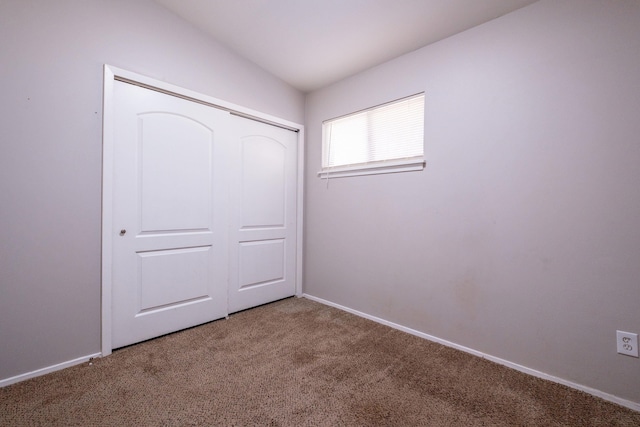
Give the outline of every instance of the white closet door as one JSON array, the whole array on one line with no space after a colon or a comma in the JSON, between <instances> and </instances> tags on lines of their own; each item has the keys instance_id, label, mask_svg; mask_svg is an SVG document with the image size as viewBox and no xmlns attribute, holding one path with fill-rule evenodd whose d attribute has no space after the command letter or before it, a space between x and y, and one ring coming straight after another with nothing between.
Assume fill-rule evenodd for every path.
<instances>
[{"instance_id":1,"label":"white closet door","mask_svg":"<svg viewBox=\"0 0 640 427\"><path fill-rule=\"evenodd\" d=\"M224 151L228 145L229 114L220 110L129 84L116 81L114 90L115 122L113 205L112 347L116 348L223 317L227 315L228 230L227 199L229 154Z\"/></svg>"},{"instance_id":2,"label":"white closet door","mask_svg":"<svg viewBox=\"0 0 640 427\"><path fill-rule=\"evenodd\" d=\"M229 312L234 312L294 295L296 286L296 194L297 158L297 133L270 125L232 115L233 129L233 157L231 163L235 165L231 182L230 257Z\"/></svg>"}]
</instances>

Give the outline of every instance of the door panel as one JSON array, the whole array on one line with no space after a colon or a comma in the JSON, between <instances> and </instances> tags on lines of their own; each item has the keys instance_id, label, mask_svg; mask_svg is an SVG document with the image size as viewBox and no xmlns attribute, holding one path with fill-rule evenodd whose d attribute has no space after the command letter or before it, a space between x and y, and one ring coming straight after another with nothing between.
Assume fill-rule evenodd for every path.
<instances>
[{"instance_id":1,"label":"door panel","mask_svg":"<svg viewBox=\"0 0 640 427\"><path fill-rule=\"evenodd\" d=\"M227 201L228 196L226 171L229 156L224 147L228 143L229 113L122 82L114 82L115 113L113 234L112 344L115 348L227 316L228 228Z\"/></svg>"},{"instance_id":2,"label":"door panel","mask_svg":"<svg viewBox=\"0 0 640 427\"><path fill-rule=\"evenodd\" d=\"M138 253L139 273L138 285L140 294L140 303L139 314L203 298L211 298L208 294L208 284L212 280L209 262L211 246L203 247L146 252Z\"/></svg>"},{"instance_id":3,"label":"door panel","mask_svg":"<svg viewBox=\"0 0 640 427\"><path fill-rule=\"evenodd\" d=\"M296 286L296 185L297 163L297 133L239 117L232 116L233 126L233 151L237 168L232 179L231 202L229 309L230 313L294 295Z\"/></svg>"},{"instance_id":4,"label":"door panel","mask_svg":"<svg viewBox=\"0 0 640 427\"><path fill-rule=\"evenodd\" d=\"M213 146L214 131L188 117L164 113L139 114L140 145L139 188L141 199L141 231L204 229L211 230L212 174L211 154Z\"/></svg>"},{"instance_id":5,"label":"door panel","mask_svg":"<svg viewBox=\"0 0 640 427\"><path fill-rule=\"evenodd\" d=\"M240 290L255 286L271 284L284 280L286 267L285 256L285 239L275 239L271 240L244 242L240 242L239 265L239 286Z\"/></svg>"},{"instance_id":6,"label":"door panel","mask_svg":"<svg viewBox=\"0 0 640 427\"><path fill-rule=\"evenodd\" d=\"M286 187L285 183L286 175L287 148L281 142L262 135L249 135L241 138L240 142L242 154L241 201L242 228L271 227L284 227L286 207Z\"/></svg>"}]
</instances>

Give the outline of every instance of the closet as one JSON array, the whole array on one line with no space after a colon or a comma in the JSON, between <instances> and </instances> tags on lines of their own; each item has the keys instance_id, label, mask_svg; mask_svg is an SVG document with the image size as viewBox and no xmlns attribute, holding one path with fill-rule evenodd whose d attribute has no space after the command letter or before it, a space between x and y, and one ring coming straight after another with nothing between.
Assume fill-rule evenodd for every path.
<instances>
[{"instance_id":1,"label":"closet","mask_svg":"<svg viewBox=\"0 0 640 427\"><path fill-rule=\"evenodd\" d=\"M111 84L111 119L105 122L105 134L111 142L105 149L105 178L108 182L103 212L108 220L103 222L103 263L107 254L108 265L103 267L103 297L111 301L103 309L103 322L110 320L110 325L104 325L103 352L131 344L224 317L231 313L296 294L298 222L298 132L243 116L188 97L115 79Z\"/></svg>"}]
</instances>

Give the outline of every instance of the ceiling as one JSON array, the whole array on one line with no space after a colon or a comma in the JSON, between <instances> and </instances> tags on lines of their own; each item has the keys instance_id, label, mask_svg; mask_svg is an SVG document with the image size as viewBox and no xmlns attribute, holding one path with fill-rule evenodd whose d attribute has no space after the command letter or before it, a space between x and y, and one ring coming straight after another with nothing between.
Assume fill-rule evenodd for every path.
<instances>
[{"instance_id":1,"label":"ceiling","mask_svg":"<svg viewBox=\"0 0 640 427\"><path fill-rule=\"evenodd\" d=\"M224 45L303 92L312 91L391 59L498 17L530 4L538 0L154 0L212 36Z\"/></svg>"}]
</instances>

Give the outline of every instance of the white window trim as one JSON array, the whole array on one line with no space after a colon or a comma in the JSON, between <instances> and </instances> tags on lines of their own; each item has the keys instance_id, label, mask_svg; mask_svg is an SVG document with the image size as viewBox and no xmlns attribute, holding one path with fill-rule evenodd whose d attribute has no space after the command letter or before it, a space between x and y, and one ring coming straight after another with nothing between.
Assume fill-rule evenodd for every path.
<instances>
[{"instance_id":1,"label":"white window trim","mask_svg":"<svg viewBox=\"0 0 640 427\"><path fill-rule=\"evenodd\" d=\"M386 159L382 160L327 167L323 166L317 174L317 176L324 179L356 176L417 171L425 170L426 164L424 157L424 147L423 145L421 155L411 157ZM382 107L420 96L424 97L424 92L420 92L415 94L402 98L361 110L323 122L322 151L322 164L325 164L325 144L325 123L345 118L356 115ZM423 138L422 144L424 144L424 133Z\"/></svg>"},{"instance_id":2,"label":"white window trim","mask_svg":"<svg viewBox=\"0 0 640 427\"><path fill-rule=\"evenodd\" d=\"M423 156L405 159L401 159L384 161L362 164L341 166L330 168L325 168L317 173L318 177L327 179L334 178L357 176L392 173L415 171L419 171L425 169L426 163Z\"/></svg>"}]
</instances>

